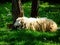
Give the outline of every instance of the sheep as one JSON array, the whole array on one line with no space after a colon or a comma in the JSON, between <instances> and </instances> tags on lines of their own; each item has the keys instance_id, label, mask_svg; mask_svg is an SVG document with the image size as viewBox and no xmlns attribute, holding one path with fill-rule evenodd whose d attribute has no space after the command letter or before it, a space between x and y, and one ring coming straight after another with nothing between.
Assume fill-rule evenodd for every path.
<instances>
[{"instance_id":1,"label":"sheep","mask_svg":"<svg viewBox=\"0 0 60 45\"><path fill-rule=\"evenodd\" d=\"M44 31L48 31L55 32L57 29L58 28L57 25L53 20L45 18L38 18L37 22L40 26L39 25L40 29L40 30Z\"/></svg>"},{"instance_id":2,"label":"sheep","mask_svg":"<svg viewBox=\"0 0 60 45\"><path fill-rule=\"evenodd\" d=\"M55 32L57 29L57 25L53 20L46 18L34 18L30 17L32 18L22 17L18 17L20 18L17 18L15 23L14 24L15 28L17 26L19 26L19 28L30 29L34 30L35 32L35 30L40 31L44 31L42 32L48 31Z\"/></svg>"}]
</instances>

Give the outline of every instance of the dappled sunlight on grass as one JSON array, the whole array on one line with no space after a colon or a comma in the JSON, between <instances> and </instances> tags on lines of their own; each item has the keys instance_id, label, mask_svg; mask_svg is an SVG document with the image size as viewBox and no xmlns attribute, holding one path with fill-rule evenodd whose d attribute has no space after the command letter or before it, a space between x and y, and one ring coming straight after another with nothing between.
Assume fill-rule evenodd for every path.
<instances>
[{"instance_id":1,"label":"dappled sunlight on grass","mask_svg":"<svg viewBox=\"0 0 60 45\"><path fill-rule=\"evenodd\" d=\"M43 3L40 5L38 6L45 8L45 7L49 7L48 3L46 2L47 3Z\"/></svg>"},{"instance_id":2,"label":"dappled sunlight on grass","mask_svg":"<svg viewBox=\"0 0 60 45\"><path fill-rule=\"evenodd\" d=\"M2 41L1 43L0 41L0 45L11 45L9 43Z\"/></svg>"},{"instance_id":3,"label":"dappled sunlight on grass","mask_svg":"<svg viewBox=\"0 0 60 45\"><path fill-rule=\"evenodd\" d=\"M24 45L26 41L23 41L23 40L19 42L17 41L16 40L15 45Z\"/></svg>"},{"instance_id":4,"label":"dappled sunlight on grass","mask_svg":"<svg viewBox=\"0 0 60 45\"><path fill-rule=\"evenodd\" d=\"M48 4L50 3L46 2L39 5L39 6L43 8L50 7L55 7L55 5L50 5Z\"/></svg>"},{"instance_id":5,"label":"dappled sunlight on grass","mask_svg":"<svg viewBox=\"0 0 60 45\"><path fill-rule=\"evenodd\" d=\"M43 32L39 32L35 31L34 33L34 31L26 30L17 30L13 31L15 30L9 31L10 30L7 31L3 32L5 31L0 31L0 35L1 33L0 37L0 41L4 41L3 40L8 43L12 44L21 44L25 45L29 44L27 45L31 44L29 45L34 44L39 44L37 45L44 44L50 44L50 43L54 45L55 44L60 44L56 42L56 40L58 37L55 39L55 33ZM12 43L12 42L13 42L14 43Z\"/></svg>"},{"instance_id":6,"label":"dappled sunlight on grass","mask_svg":"<svg viewBox=\"0 0 60 45\"><path fill-rule=\"evenodd\" d=\"M60 43L56 43L60 41L60 38L59 40L60 35L59 38L57 35L58 35L55 31L54 33L52 32L43 32L39 31L41 32L29 30L22 29L20 30L11 30L7 29L4 31L2 30L4 29L0 30L0 41L3 41L8 43L9 44L16 44L17 45L18 44L27 45L31 44L29 45L34 44L38 45L42 44L40 45L45 44L43 45L47 44L51 44L50 43L53 45L55 44L59 44ZM57 36L57 38L55 37ZM58 40L58 41L57 42L57 40Z\"/></svg>"}]
</instances>

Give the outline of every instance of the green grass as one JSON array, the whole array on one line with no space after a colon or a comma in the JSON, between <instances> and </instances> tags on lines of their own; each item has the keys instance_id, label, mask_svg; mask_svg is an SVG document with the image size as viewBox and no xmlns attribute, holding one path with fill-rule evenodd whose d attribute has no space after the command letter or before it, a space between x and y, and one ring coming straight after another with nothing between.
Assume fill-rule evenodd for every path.
<instances>
[{"instance_id":1,"label":"green grass","mask_svg":"<svg viewBox=\"0 0 60 45\"><path fill-rule=\"evenodd\" d=\"M1 29L0 34L0 44L5 44L9 45L7 44L11 45L15 44L13 45L57 45L58 44L59 45L60 44L59 40L60 42L60 35L59 37L56 31L56 33L46 32L40 32L34 31L36 32L28 30L27 30L23 29L25 30L16 30L8 31L10 30L2 31Z\"/></svg>"},{"instance_id":2,"label":"green grass","mask_svg":"<svg viewBox=\"0 0 60 45\"><path fill-rule=\"evenodd\" d=\"M10 23L12 23L12 19L11 10L12 12L11 5L12 7L11 3L6 3L4 4L0 4L0 45L60 45L60 31L54 32L41 32L35 31L34 33L34 31L22 29L20 30L16 29L18 30L12 30L7 28L7 24ZM60 5L51 5L53 4L49 5L49 3L41 3L39 7L39 17L45 17L49 18L53 20L59 25L60 25ZM27 2L25 3L24 3L22 7L23 7L25 15L25 16L30 17L31 7L31 2Z\"/></svg>"}]
</instances>

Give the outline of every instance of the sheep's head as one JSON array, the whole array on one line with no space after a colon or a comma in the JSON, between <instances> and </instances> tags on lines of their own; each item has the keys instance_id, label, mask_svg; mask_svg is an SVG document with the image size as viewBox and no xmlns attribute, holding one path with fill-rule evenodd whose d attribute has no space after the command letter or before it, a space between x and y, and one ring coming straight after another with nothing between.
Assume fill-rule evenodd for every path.
<instances>
[{"instance_id":1,"label":"sheep's head","mask_svg":"<svg viewBox=\"0 0 60 45\"><path fill-rule=\"evenodd\" d=\"M20 18L17 18L15 23L14 24L15 27L18 27L22 25L23 24L21 24L23 20L20 16Z\"/></svg>"},{"instance_id":2,"label":"sheep's head","mask_svg":"<svg viewBox=\"0 0 60 45\"><path fill-rule=\"evenodd\" d=\"M14 24L15 27L22 27L24 25L22 24L26 22L28 18L26 17L18 17L16 20L16 22Z\"/></svg>"}]
</instances>

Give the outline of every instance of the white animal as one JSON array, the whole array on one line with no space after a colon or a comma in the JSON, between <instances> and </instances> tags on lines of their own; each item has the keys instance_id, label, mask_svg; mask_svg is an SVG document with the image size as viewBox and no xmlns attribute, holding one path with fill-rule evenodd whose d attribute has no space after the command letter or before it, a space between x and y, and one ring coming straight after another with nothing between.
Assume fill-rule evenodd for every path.
<instances>
[{"instance_id":1,"label":"white animal","mask_svg":"<svg viewBox=\"0 0 60 45\"><path fill-rule=\"evenodd\" d=\"M14 25L15 27L18 26L21 28L27 29L31 29L35 31L35 30L42 31L49 31L53 32L57 30L57 25L53 20L45 18L31 18L23 17L19 17L18 19L17 17L15 24Z\"/></svg>"}]
</instances>

